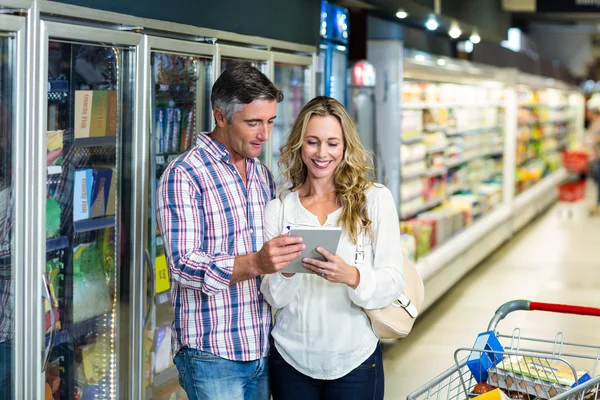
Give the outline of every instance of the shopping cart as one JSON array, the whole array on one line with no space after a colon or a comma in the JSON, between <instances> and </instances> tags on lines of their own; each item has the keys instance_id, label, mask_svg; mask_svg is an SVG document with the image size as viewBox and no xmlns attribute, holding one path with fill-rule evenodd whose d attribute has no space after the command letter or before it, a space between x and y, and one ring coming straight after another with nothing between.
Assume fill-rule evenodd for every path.
<instances>
[{"instance_id":1,"label":"shopping cart","mask_svg":"<svg viewBox=\"0 0 600 400\"><path fill-rule=\"evenodd\" d=\"M512 398L518 399L587 400L600 400L600 344L596 346L570 343L564 340L564 335L559 332L553 340L548 340L522 337L519 328L515 329L512 335L503 335L495 331L498 323L510 313L518 310L535 311L544 311L569 314L600 316L600 309L596 308L544 303L537 303L524 300L515 300L502 305L496 312L489 324L488 331L496 332L496 336L503 346L504 352L470 348L459 348L454 355L455 365L408 396L407 400L461 400L475 397L477 384L467 364L467 360L472 352L485 353L492 358L503 359L496 367L489 369L488 383L504 390ZM574 383L578 381L577 369L587 368L591 379L572 387L558 383L558 378L551 366L559 365L571 373ZM510 361L525 358L541 368L521 370L513 368L511 372L498 379L500 371L506 371ZM593 331L600 332L600 326Z\"/></svg>"}]
</instances>

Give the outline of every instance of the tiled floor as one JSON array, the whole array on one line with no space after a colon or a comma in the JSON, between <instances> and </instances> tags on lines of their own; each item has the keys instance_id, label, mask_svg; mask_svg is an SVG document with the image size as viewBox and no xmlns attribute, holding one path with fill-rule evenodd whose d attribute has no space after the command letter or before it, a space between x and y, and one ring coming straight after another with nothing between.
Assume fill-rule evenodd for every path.
<instances>
[{"instance_id":1,"label":"tiled floor","mask_svg":"<svg viewBox=\"0 0 600 400\"><path fill-rule=\"evenodd\" d=\"M580 222L568 222L557 218L556 207L531 224L468 275L451 291L423 315L408 338L401 342L384 346L384 353L386 380L386 400L406 399L407 395L453 365L455 349L471 346L478 333L484 331L498 306L513 299L527 299L545 302L556 302L600 307L600 217L593 217ZM515 327L521 328L521 336L554 339L556 332L564 331L566 341L600 345L600 318L562 315L536 312L515 312L499 323L498 332L511 334ZM592 368L579 364L580 368Z\"/></svg>"}]
</instances>

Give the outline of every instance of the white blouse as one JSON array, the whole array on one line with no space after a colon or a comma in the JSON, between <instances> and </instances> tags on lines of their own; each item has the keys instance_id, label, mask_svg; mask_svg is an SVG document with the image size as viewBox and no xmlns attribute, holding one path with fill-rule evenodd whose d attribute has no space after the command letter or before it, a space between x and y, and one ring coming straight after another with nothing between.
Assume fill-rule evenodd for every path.
<instances>
[{"instance_id":1,"label":"white blouse","mask_svg":"<svg viewBox=\"0 0 600 400\"><path fill-rule=\"evenodd\" d=\"M302 373L315 379L333 380L344 376L363 363L375 351L378 341L362 308L371 309L382 308L392 303L404 289L404 282L399 223L391 192L385 187L377 185L367 190L367 208L372 224L374 240L372 244L369 235L363 235L365 257L363 264L359 266L360 282L355 290L344 284L332 283L314 274L298 273L288 279L280 273L263 276L261 290L267 302L277 310L272 335L277 349L285 361ZM269 240L287 231L286 226L321 227L317 217L303 207L296 191L286 195L283 202L278 198L268 203L265 209L265 239ZM344 231L336 252L350 265L354 265L356 247ZM337 227L341 209L329 214L323 227Z\"/></svg>"}]
</instances>

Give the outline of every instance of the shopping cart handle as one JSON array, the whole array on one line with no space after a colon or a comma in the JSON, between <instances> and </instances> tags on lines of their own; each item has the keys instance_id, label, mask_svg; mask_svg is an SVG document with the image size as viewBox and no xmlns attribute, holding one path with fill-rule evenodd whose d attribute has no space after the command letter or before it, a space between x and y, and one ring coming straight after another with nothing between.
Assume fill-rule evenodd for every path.
<instances>
[{"instance_id":1,"label":"shopping cart handle","mask_svg":"<svg viewBox=\"0 0 600 400\"><path fill-rule=\"evenodd\" d=\"M548 303L534 302L527 300L515 300L506 303L499 307L489 324L488 331L495 331L497 324L509 314L509 313L520 310L531 311L543 311L567 314L571 314L593 316L600 316L600 308L576 306L570 305Z\"/></svg>"}]
</instances>

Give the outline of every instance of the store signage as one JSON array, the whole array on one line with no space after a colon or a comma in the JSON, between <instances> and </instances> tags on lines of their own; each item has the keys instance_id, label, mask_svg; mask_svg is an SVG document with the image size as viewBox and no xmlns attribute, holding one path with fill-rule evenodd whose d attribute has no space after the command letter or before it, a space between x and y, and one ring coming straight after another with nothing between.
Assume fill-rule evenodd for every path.
<instances>
[{"instance_id":1,"label":"store signage","mask_svg":"<svg viewBox=\"0 0 600 400\"><path fill-rule=\"evenodd\" d=\"M536 0L536 12L595 12L600 13L600 0Z\"/></svg>"}]
</instances>

